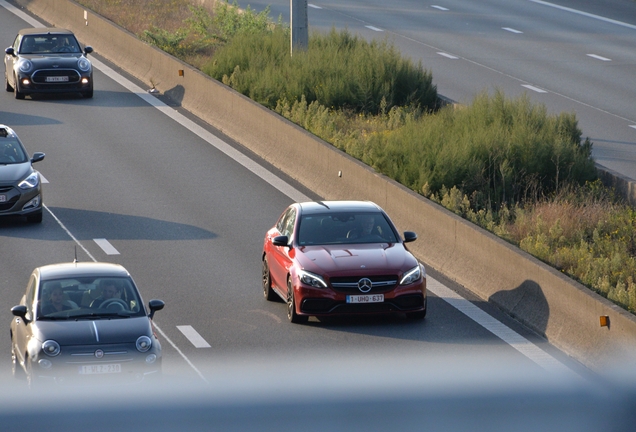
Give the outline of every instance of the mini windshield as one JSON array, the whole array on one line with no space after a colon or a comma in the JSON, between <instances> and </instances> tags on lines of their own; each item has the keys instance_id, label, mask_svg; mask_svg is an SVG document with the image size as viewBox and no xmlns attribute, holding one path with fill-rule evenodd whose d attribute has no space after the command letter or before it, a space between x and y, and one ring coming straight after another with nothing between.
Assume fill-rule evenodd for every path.
<instances>
[{"instance_id":1,"label":"mini windshield","mask_svg":"<svg viewBox=\"0 0 636 432\"><path fill-rule=\"evenodd\" d=\"M136 288L130 278L107 278L81 279L72 278L51 280L42 282L38 293L38 319L52 319L50 320L89 318L143 316L145 312Z\"/></svg>"},{"instance_id":2,"label":"mini windshield","mask_svg":"<svg viewBox=\"0 0 636 432\"><path fill-rule=\"evenodd\" d=\"M300 246L361 243L394 243L398 242L397 234L382 213L366 213L345 212L339 213L303 215L300 221L299 232L297 241Z\"/></svg>"},{"instance_id":3,"label":"mini windshield","mask_svg":"<svg viewBox=\"0 0 636 432\"><path fill-rule=\"evenodd\" d=\"M80 47L75 37L70 34L58 35L52 34L54 35L28 35L23 37L20 47L19 54L40 54L63 53L80 53L81 51Z\"/></svg>"}]
</instances>

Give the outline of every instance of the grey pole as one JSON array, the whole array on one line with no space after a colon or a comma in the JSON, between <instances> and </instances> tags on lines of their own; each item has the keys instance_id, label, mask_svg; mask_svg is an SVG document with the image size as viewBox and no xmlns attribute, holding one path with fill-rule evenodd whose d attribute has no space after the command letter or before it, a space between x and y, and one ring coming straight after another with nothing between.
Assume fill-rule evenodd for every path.
<instances>
[{"instance_id":1,"label":"grey pole","mask_svg":"<svg viewBox=\"0 0 636 432\"><path fill-rule=\"evenodd\" d=\"M293 55L294 50L306 50L308 46L308 29L307 6L307 0L290 0L290 16L291 38L291 50L290 54Z\"/></svg>"}]
</instances>

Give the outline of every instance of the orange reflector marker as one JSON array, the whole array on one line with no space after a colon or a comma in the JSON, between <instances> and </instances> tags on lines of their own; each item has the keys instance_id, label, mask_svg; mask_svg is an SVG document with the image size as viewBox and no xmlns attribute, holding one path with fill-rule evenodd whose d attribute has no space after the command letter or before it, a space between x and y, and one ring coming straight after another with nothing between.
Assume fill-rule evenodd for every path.
<instances>
[{"instance_id":1,"label":"orange reflector marker","mask_svg":"<svg viewBox=\"0 0 636 432\"><path fill-rule=\"evenodd\" d=\"M600 316L600 326L603 327L609 327L609 316Z\"/></svg>"},{"instance_id":2,"label":"orange reflector marker","mask_svg":"<svg viewBox=\"0 0 636 432\"><path fill-rule=\"evenodd\" d=\"M180 76L184 76L184 70L178 70L179 77Z\"/></svg>"}]
</instances>

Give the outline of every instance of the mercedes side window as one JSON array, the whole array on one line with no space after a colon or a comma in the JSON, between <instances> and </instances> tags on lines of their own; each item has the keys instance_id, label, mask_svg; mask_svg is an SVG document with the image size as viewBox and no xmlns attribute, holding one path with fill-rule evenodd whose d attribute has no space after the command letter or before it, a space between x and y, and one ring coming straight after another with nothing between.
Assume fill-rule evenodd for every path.
<instances>
[{"instance_id":1,"label":"mercedes side window","mask_svg":"<svg viewBox=\"0 0 636 432\"><path fill-rule=\"evenodd\" d=\"M295 209L292 208L288 215L288 217L286 218L284 230L283 229L282 235L286 235L291 241L292 236L293 236L296 217L296 214Z\"/></svg>"}]
</instances>

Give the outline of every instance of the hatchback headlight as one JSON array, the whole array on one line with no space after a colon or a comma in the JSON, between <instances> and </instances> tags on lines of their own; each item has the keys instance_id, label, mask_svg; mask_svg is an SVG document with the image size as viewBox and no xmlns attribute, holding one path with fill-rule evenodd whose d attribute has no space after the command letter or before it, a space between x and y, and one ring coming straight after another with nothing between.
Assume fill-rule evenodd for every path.
<instances>
[{"instance_id":1,"label":"hatchback headlight","mask_svg":"<svg viewBox=\"0 0 636 432\"><path fill-rule=\"evenodd\" d=\"M415 282L421 279L425 274L424 267L419 263L417 266L407 271L401 280L399 285L407 285Z\"/></svg>"},{"instance_id":2,"label":"hatchback headlight","mask_svg":"<svg viewBox=\"0 0 636 432\"><path fill-rule=\"evenodd\" d=\"M151 339L147 336L141 336L137 339L136 343L136 347L139 352L146 352L152 347L152 343Z\"/></svg>"},{"instance_id":3,"label":"hatchback headlight","mask_svg":"<svg viewBox=\"0 0 636 432\"><path fill-rule=\"evenodd\" d=\"M18 67L20 71L25 73L30 71L32 69L33 65L31 61L27 59L21 59L18 65Z\"/></svg>"},{"instance_id":4,"label":"hatchback headlight","mask_svg":"<svg viewBox=\"0 0 636 432\"><path fill-rule=\"evenodd\" d=\"M42 350L45 354L49 356L54 357L60 354L61 349L59 344L56 341L52 340L46 340L42 345Z\"/></svg>"},{"instance_id":5,"label":"hatchback headlight","mask_svg":"<svg viewBox=\"0 0 636 432\"><path fill-rule=\"evenodd\" d=\"M37 172L33 172L18 184L18 186L22 189L28 189L35 188L39 183L39 177Z\"/></svg>"},{"instance_id":6,"label":"hatchback headlight","mask_svg":"<svg viewBox=\"0 0 636 432\"><path fill-rule=\"evenodd\" d=\"M87 59L83 57L78 60L78 68L83 71L86 72L90 70L91 66L91 62Z\"/></svg>"},{"instance_id":7,"label":"hatchback headlight","mask_svg":"<svg viewBox=\"0 0 636 432\"><path fill-rule=\"evenodd\" d=\"M309 285L313 287L322 288L327 288L327 285L321 276L303 270L299 270L299 278L302 283Z\"/></svg>"}]
</instances>

